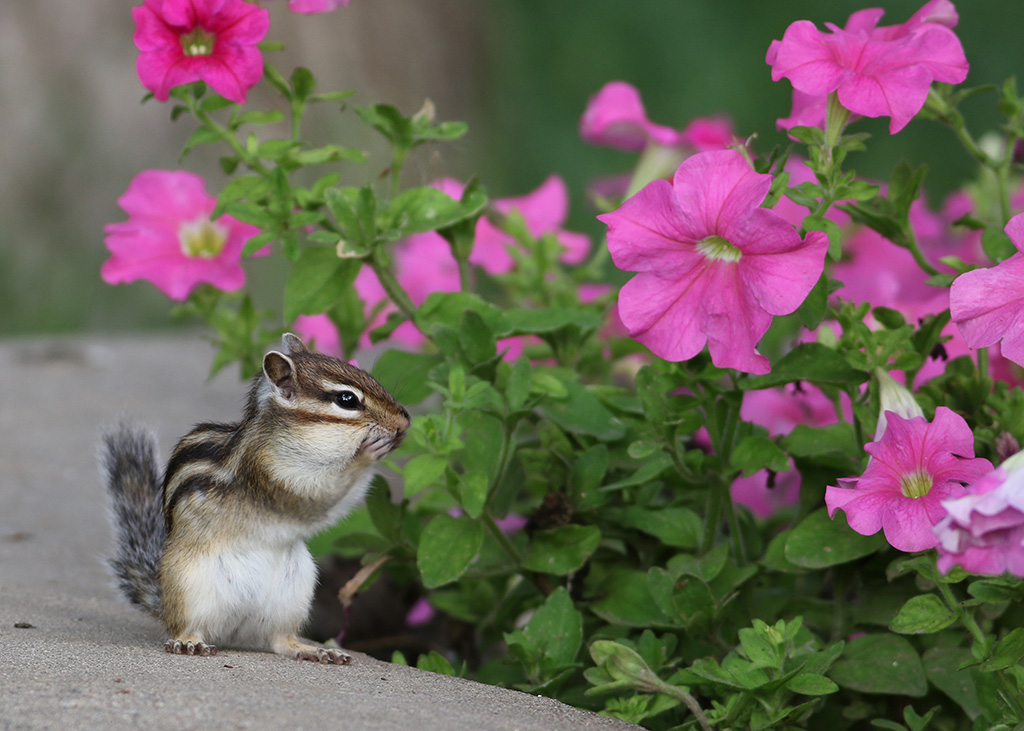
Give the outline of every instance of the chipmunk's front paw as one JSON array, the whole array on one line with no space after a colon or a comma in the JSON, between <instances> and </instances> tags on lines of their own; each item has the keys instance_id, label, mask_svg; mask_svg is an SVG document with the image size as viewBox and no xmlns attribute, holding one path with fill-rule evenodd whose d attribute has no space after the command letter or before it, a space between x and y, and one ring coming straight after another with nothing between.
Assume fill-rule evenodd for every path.
<instances>
[{"instance_id":1,"label":"chipmunk's front paw","mask_svg":"<svg viewBox=\"0 0 1024 731\"><path fill-rule=\"evenodd\" d=\"M376 432L378 433L372 433L365 438L360 448L361 453L375 462L379 462L390 452L398 446L400 438L393 434Z\"/></svg>"},{"instance_id":2,"label":"chipmunk's front paw","mask_svg":"<svg viewBox=\"0 0 1024 731\"><path fill-rule=\"evenodd\" d=\"M217 654L217 647L206 643L202 641L176 639L170 639L166 641L164 648L166 652L179 655L192 655L209 656Z\"/></svg>"}]
</instances>

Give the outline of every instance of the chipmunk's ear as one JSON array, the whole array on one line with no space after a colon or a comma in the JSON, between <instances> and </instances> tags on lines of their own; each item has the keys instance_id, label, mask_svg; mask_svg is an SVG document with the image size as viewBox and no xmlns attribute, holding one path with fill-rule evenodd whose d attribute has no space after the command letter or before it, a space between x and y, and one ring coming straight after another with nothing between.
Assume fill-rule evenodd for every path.
<instances>
[{"instance_id":1,"label":"chipmunk's ear","mask_svg":"<svg viewBox=\"0 0 1024 731\"><path fill-rule=\"evenodd\" d=\"M285 333L282 338L283 345L287 353L294 355L309 352L304 342L299 337L292 333Z\"/></svg>"},{"instance_id":2,"label":"chipmunk's ear","mask_svg":"<svg viewBox=\"0 0 1024 731\"><path fill-rule=\"evenodd\" d=\"M294 362L285 354L275 351L271 351L265 355L263 362L263 370L266 377L273 387L275 392L279 394L287 401L293 401L297 394L297 388Z\"/></svg>"}]
</instances>

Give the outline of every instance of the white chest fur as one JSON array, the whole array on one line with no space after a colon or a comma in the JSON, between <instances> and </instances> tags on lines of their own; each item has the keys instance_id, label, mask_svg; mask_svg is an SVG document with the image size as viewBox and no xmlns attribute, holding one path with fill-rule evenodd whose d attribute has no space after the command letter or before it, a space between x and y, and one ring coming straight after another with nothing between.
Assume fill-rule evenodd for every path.
<instances>
[{"instance_id":1,"label":"white chest fur","mask_svg":"<svg viewBox=\"0 0 1024 731\"><path fill-rule=\"evenodd\" d=\"M270 638L293 632L306 618L316 583L316 568L309 551L300 539L288 544L269 545L265 543L224 546L203 556L193 564L182 578L186 586L185 595L194 627L202 633L208 642L237 646L265 647Z\"/></svg>"}]
</instances>

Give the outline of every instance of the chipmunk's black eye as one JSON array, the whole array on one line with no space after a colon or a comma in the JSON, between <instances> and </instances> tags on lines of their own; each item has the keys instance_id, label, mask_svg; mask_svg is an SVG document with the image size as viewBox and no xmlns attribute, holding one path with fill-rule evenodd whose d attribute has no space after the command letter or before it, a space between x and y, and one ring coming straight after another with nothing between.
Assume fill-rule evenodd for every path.
<instances>
[{"instance_id":1,"label":"chipmunk's black eye","mask_svg":"<svg viewBox=\"0 0 1024 731\"><path fill-rule=\"evenodd\" d=\"M351 391L343 390L333 394L333 400L340 408L348 410L358 410L363 408L362 404L358 396Z\"/></svg>"}]
</instances>

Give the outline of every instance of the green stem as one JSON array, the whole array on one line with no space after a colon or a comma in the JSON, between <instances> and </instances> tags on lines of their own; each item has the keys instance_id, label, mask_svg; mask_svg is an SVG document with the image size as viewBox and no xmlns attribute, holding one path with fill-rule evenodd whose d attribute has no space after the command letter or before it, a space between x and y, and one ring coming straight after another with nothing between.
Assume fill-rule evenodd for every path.
<instances>
[{"instance_id":1,"label":"green stem","mask_svg":"<svg viewBox=\"0 0 1024 731\"><path fill-rule=\"evenodd\" d=\"M704 712L694 697L687 692L680 688L661 681L659 684L651 689L674 698L684 703L694 716L701 728L705 731L711 731L711 727Z\"/></svg>"},{"instance_id":2,"label":"green stem","mask_svg":"<svg viewBox=\"0 0 1024 731\"><path fill-rule=\"evenodd\" d=\"M189 105L194 115L204 126L217 132L223 140L229 144L249 168L259 173L265 177L269 177L269 170L260 163L258 158L250 154L238 140L233 132L214 121L204 112L200 110L197 101L194 96L189 98Z\"/></svg>"},{"instance_id":3,"label":"green stem","mask_svg":"<svg viewBox=\"0 0 1024 731\"><path fill-rule=\"evenodd\" d=\"M706 554L713 548L722 518L723 502L723 486L717 482L709 485L709 490L703 534L700 549L700 555Z\"/></svg>"},{"instance_id":4,"label":"green stem","mask_svg":"<svg viewBox=\"0 0 1024 731\"><path fill-rule=\"evenodd\" d=\"M743 539L735 509L730 495L728 500L724 500L726 516L729 526L733 547L733 554L739 566L742 567L746 565L749 560L747 555L745 543ZM724 490L728 491L730 487L726 486Z\"/></svg>"},{"instance_id":5,"label":"green stem","mask_svg":"<svg viewBox=\"0 0 1024 731\"><path fill-rule=\"evenodd\" d=\"M376 275L383 288L391 300L410 321L415 322L416 306L399 283L386 259L386 255L382 246L374 247L373 253L368 262Z\"/></svg>"},{"instance_id":6,"label":"green stem","mask_svg":"<svg viewBox=\"0 0 1024 731\"><path fill-rule=\"evenodd\" d=\"M982 646L987 654L989 647L989 640L972 615L965 612L960 603L953 594L952 590L948 584L942 581L937 581L937 585L943 599L951 611L957 615L961 623L970 633L976 642Z\"/></svg>"},{"instance_id":7,"label":"green stem","mask_svg":"<svg viewBox=\"0 0 1024 731\"><path fill-rule=\"evenodd\" d=\"M930 276L934 276L940 274L939 270L930 263L924 255L920 248L915 235L908 227L906 239L907 247L918 266Z\"/></svg>"},{"instance_id":8,"label":"green stem","mask_svg":"<svg viewBox=\"0 0 1024 731\"><path fill-rule=\"evenodd\" d=\"M484 526L496 541L503 551L517 567L522 566L522 556L508 538L502 531L488 511L485 510L481 516Z\"/></svg>"},{"instance_id":9,"label":"green stem","mask_svg":"<svg viewBox=\"0 0 1024 731\"><path fill-rule=\"evenodd\" d=\"M989 355L987 346L977 350L977 361L978 375L980 380L987 379L989 374Z\"/></svg>"}]
</instances>

